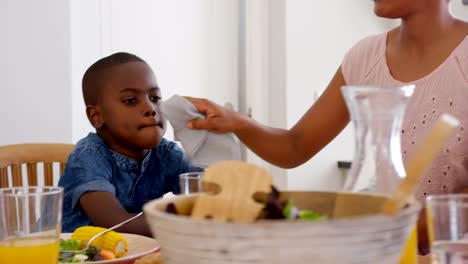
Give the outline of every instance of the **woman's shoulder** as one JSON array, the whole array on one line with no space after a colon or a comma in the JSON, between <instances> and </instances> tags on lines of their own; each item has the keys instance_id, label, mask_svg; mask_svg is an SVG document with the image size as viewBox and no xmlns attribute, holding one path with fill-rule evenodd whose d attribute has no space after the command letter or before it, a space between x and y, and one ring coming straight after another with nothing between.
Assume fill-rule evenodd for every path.
<instances>
[{"instance_id":1,"label":"woman's shoulder","mask_svg":"<svg viewBox=\"0 0 468 264\"><path fill-rule=\"evenodd\" d=\"M466 32L463 39L453 52L453 58L455 58L457 64L459 69L462 73L464 78L468 83L468 32Z\"/></svg>"},{"instance_id":2,"label":"woman's shoulder","mask_svg":"<svg viewBox=\"0 0 468 264\"><path fill-rule=\"evenodd\" d=\"M367 36L363 38L356 42L353 46L348 52L354 52L369 53L369 52L376 53L380 53L383 49L384 51L388 32L383 32L385 33L376 34Z\"/></svg>"},{"instance_id":3,"label":"woman's shoulder","mask_svg":"<svg viewBox=\"0 0 468 264\"><path fill-rule=\"evenodd\" d=\"M460 59L467 60L468 58L468 23L464 21L460 21L460 25L453 37L453 41L458 42L460 42L459 43L455 49L454 52L457 58Z\"/></svg>"},{"instance_id":4,"label":"woman's shoulder","mask_svg":"<svg viewBox=\"0 0 468 264\"><path fill-rule=\"evenodd\" d=\"M347 84L350 85L358 84L372 70L376 64L384 58L385 54L386 41L387 37L387 32L379 34L367 36L356 42L351 49L349 49L344 58L341 66L344 77Z\"/></svg>"},{"instance_id":5,"label":"woman's shoulder","mask_svg":"<svg viewBox=\"0 0 468 264\"><path fill-rule=\"evenodd\" d=\"M462 41L456 48L454 51L456 56L458 60L464 61L468 61L468 35L466 35Z\"/></svg>"}]
</instances>

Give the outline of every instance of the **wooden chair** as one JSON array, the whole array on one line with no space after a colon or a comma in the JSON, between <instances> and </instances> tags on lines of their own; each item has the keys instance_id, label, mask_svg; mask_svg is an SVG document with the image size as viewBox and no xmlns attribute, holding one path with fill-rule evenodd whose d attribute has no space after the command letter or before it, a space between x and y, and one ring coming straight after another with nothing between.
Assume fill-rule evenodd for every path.
<instances>
[{"instance_id":1,"label":"wooden chair","mask_svg":"<svg viewBox=\"0 0 468 264\"><path fill-rule=\"evenodd\" d=\"M71 144L48 143L39 143L35 144L20 144L0 146L0 187L23 186L23 176L22 176L24 169L27 176L27 186L38 186L38 174L37 163L43 163L44 185L52 186L54 183L54 174L53 163L60 163L60 175L61 175L65 166L68 157L75 145ZM11 183L10 185L8 177L10 167Z\"/></svg>"}]
</instances>

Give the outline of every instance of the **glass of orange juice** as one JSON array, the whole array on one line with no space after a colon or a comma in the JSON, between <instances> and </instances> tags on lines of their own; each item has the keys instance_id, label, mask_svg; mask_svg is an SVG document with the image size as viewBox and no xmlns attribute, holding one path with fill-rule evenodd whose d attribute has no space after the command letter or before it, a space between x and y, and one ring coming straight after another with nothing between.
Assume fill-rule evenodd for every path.
<instances>
[{"instance_id":1,"label":"glass of orange juice","mask_svg":"<svg viewBox=\"0 0 468 264\"><path fill-rule=\"evenodd\" d=\"M59 187L22 187L6 188L0 189L0 263L21 263L52 264L58 263L59 243L61 229L62 207L63 189Z\"/></svg>"}]
</instances>

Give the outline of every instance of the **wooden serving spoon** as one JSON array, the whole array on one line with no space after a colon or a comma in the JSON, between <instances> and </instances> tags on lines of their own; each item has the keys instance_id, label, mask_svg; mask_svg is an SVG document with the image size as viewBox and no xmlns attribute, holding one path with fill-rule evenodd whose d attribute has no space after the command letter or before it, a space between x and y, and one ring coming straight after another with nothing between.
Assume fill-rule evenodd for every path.
<instances>
[{"instance_id":1,"label":"wooden serving spoon","mask_svg":"<svg viewBox=\"0 0 468 264\"><path fill-rule=\"evenodd\" d=\"M413 195L417 185L421 176L444 146L449 138L452 134L454 129L459 125L459 121L455 118L447 114L443 114L435 124L429 133L415 150L407 166L406 177L402 180L397 188L393 193L390 199L385 202L380 211L385 214L393 214L399 211Z\"/></svg>"},{"instance_id":2,"label":"wooden serving spoon","mask_svg":"<svg viewBox=\"0 0 468 264\"><path fill-rule=\"evenodd\" d=\"M202 194L196 198L191 217L197 219L213 219L219 221L246 222L251 222L255 221L263 207L263 205L254 201L253 194L257 192L271 192L272 177L265 169L255 165L239 161L225 161L213 165L207 168L202 178L203 183L215 184L219 186L220 192L216 194Z\"/></svg>"}]
</instances>

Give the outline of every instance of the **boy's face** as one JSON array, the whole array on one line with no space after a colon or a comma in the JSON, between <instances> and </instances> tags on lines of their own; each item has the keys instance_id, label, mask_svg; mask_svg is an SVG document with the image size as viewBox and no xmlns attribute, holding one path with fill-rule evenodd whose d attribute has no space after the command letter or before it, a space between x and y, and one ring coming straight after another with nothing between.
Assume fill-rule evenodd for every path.
<instances>
[{"instance_id":1,"label":"boy's face","mask_svg":"<svg viewBox=\"0 0 468 264\"><path fill-rule=\"evenodd\" d=\"M152 148L158 145L165 132L165 121L160 111L161 93L158 87L154 73L148 65L142 62L131 62L112 67L106 70L103 75L102 88L99 98L95 107L97 112L95 118L99 119L97 123L93 123L98 132L104 139L110 148L122 154L132 157L143 150ZM92 115L89 119L93 120Z\"/></svg>"}]
</instances>

